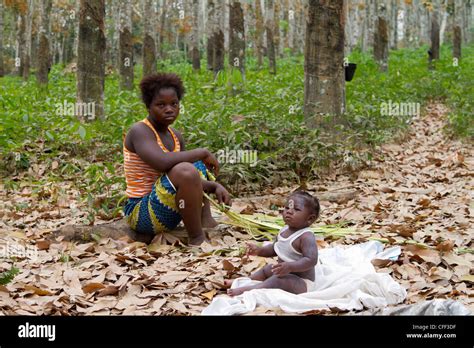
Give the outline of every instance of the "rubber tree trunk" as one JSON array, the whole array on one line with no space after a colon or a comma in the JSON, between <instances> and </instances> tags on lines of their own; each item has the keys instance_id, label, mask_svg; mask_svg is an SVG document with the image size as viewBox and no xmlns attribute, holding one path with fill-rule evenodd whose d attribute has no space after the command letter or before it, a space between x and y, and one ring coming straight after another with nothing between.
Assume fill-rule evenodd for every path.
<instances>
[{"instance_id":1,"label":"rubber tree trunk","mask_svg":"<svg viewBox=\"0 0 474 348\"><path fill-rule=\"evenodd\" d=\"M269 61L269 68L271 74L276 74L276 55L275 51L274 32L273 34L274 28L274 0L265 0L266 10L266 21L265 25L267 44L267 54Z\"/></svg>"},{"instance_id":2,"label":"rubber tree trunk","mask_svg":"<svg viewBox=\"0 0 474 348\"><path fill-rule=\"evenodd\" d=\"M452 32L453 54L453 58L460 59L461 57L462 33L462 29L459 23L458 11L459 3L456 3L455 0L448 0L448 10L450 17L449 24L450 22L450 28Z\"/></svg>"},{"instance_id":3,"label":"rubber tree trunk","mask_svg":"<svg viewBox=\"0 0 474 348\"><path fill-rule=\"evenodd\" d=\"M17 23L18 28L18 32L17 51L18 53L15 59L15 67L17 68L18 76L21 77L23 76L23 72L25 56L26 54L25 49L26 35L25 37L26 21L26 13L20 10Z\"/></svg>"},{"instance_id":4,"label":"rubber tree trunk","mask_svg":"<svg viewBox=\"0 0 474 348\"><path fill-rule=\"evenodd\" d=\"M281 54L280 48L281 44L280 29L279 21L280 23L280 18L281 7L280 0L273 0L274 2L274 6L273 27L273 32L274 40L275 52L276 56L280 57L280 52Z\"/></svg>"},{"instance_id":5,"label":"rubber tree trunk","mask_svg":"<svg viewBox=\"0 0 474 348\"><path fill-rule=\"evenodd\" d=\"M34 3L32 0L27 0L27 14L25 20L25 33L24 31L25 38L25 42L24 59L22 59L23 68L22 73L23 78L26 82L28 80L29 76L31 60L31 51L32 35L33 17L34 7L33 9Z\"/></svg>"},{"instance_id":6,"label":"rubber tree trunk","mask_svg":"<svg viewBox=\"0 0 474 348\"><path fill-rule=\"evenodd\" d=\"M234 69L238 69L242 74L243 77L245 73L245 42L244 19L242 7L240 1L232 0L230 5L229 22L230 33L229 34L229 63L230 67Z\"/></svg>"},{"instance_id":7,"label":"rubber tree trunk","mask_svg":"<svg viewBox=\"0 0 474 348\"><path fill-rule=\"evenodd\" d=\"M166 31L167 25L166 25L169 20L168 18L167 20L168 6L168 0L163 0L163 5L161 14L160 29L160 42L159 46L160 58L163 59L165 58L165 54L164 49L166 39L169 45L169 41L168 34Z\"/></svg>"},{"instance_id":8,"label":"rubber tree trunk","mask_svg":"<svg viewBox=\"0 0 474 348\"><path fill-rule=\"evenodd\" d=\"M258 0L256 1L255 2L255 16L256 20L255 37L255 44L256 44L255 48L257 59L257 63L258 67L261 67L263 63L263 55L262 57L263 51L263 21L261 4L262 3Z\"/></svg>"},{"instance_id":9,"label":"rubber tree trunk","mask_svg":"<svg viewBox=\"0 0 474 348\"><path fill-rule=\"evenodd\" d=\"M435 9L432 14L431 29L431 47L429 53L429 60L430 68L432 68L433 67L432 62L434 60L439 60L440 38L440 29L438 19L438 13L436 9Z\"/></svg>"},{"instance_id":10,"label":"rubber tree trunk","mask_svg":"<svg viewBox=\"0 0 474 348\"><path fill-rule=\"evenodd\" d=\"M149 75L155 72L156 66L156 47L153 33L153 29L152 25L153 21L154 11L152 10L153 0L144 0L144 10L143 14L144 26L144 34L142 54L143 58L143 76Z\"/></svg>"},{"instance_id":11,"label":"rubber tree trunk","mask_svg":"<svg viewBox=\"0 0 474 348\"><path fill-rule=\"evenodd\" d=\"M38 84L44 86L48 85L48 75L50 67L50 45L49 40L50 36L49 29L49 21L52 4L52 0L42 0L41 5L41 21L39 35L38 65L37 78Z\"/></svg>"},{"instance_id":12,"label":"rubber tree trunk","mask_svg":"<svg viewBox=\"0 0 474 348\"><path fill-rule=\"evenodd\" d=\"M365 11L364 24L362 44L362 49L364 52L368 50L369 47L372 47L374 38L374 9L375 5L374 0L365 0Z\"/></svg>"},{"instance_id":13,"label":"rubber tree trunk","mask_svg":"<svg viewBox=\"0 0 474 348\"><path fill-rule=\"evenodd\" d=\"M215 7L214 0L208 0L207 7L208 14L207 25L206 32L207 30L207 44L206 48L207 62L207 70L213 70L214 63L213 62L214 55L215 37L215 28L214 30L215 25L214 20L215 22Z\"/></svg>"},{"instance_id":14,"label":"rubber tree trunk","mask_svg":"<svg viewBox=\"0 0 474 348\"><path fill-rule=\"evenodd\" d=\"M390 17L391 15L391 41L390 48L394 50L398 49L398 0L391 0Z\"/></svg>"},{"instance_id":15,"label":"rubber tree trunk","mask_svg":"<svg viewBox=\"0 0 474 348\"><path fill-rule=\"evenodd\" d=\"M453 40L453 57L458 59L461 58L461 51L462 35L462 31L460 26L458 25L454 27Z\"/></svg>"},{"instance_id":16,"label":"rubber tree trunk","mask_svg":"<svg viewBox=\"0 0 474 348\"><path fill-rule=\"evenodd\" d=\"M214 17L214 21L216 25L214 33L214 40L215 38L213 49L213 67L214 75L217 75L218 72L224 69L225 47L224 27L221 23L224 17L225 13L225 9L223 1L218 1L215 6Z\"/></svg>"},{"instance_id":17,"label":"rubber tree trunk","mask_svg":"<svg viewBox=\"0 0 474 348\"><path fill-rule=\"evenodd\" d=\"M0 3L0 77L3 77L5 74L4 64L3 55L3 47L4 27L4 11L3 0L1 0Z\"/></svg>"},{"instance_id":18,"label":"rubber tree trunk","mask_svg":"<svg viewBox=\"0 0 474 348\"><path fill-rule=\"evenodd\" d=\"M388 65L388 25L385 14L386 11L383 4L379 8L377 13L378 13L376 24L376 29L374 35L374 59L378 64L381 71L387 71Z\"/></svg>"},{"instance_id":19,"label":"rubber tree trunk","mask_svg":"<svg viewBox=\"0 0 474 348\"><path fill-rule=\"evenodd\" d=\"M120 23L119 46L119 50L120 62L119 66L120 80L120 85L121 89L133 90L133 84L134 74L133 67L133 53L132 30L132 9L131 0L124 0L120 2Z\"/></svg>"},{"instance_id":20,"label":"rubber tree trunk","mask_svg":"<svg viewBox=\"0 0 474 348\"><path fill-rule=\"evenodd\" d=\"M79 25L78 58L77 67L77 104L84 105L83 103L93 103L94 106L95 118L104 118L104 91L105 69L105 52L106 46L104 16L105 16L105 0L80 0Z\"/></svg>"},{"instance_id":21,"label":"rubber tree trunk","mask_svg":"<svg viewBox=\"0 0 474 348\"><path fill-rule=\"evenodd\" d=\"M305 58L304 73L305 77L304 90L304 112L307 125L312 128L319 126L334 128L333 125L342 123L342 117L345 107L345 79L343 62L344 56L344 11L343 0L309 0L308 14L306 32ZM329 115L329 122L324 115Z\"/></svg>"},{"instance_id":22,"label":"rubber tree trunk","mask_svg":"<svg viewBox=\"0 0 474 348\"><path fill-rule=\"evenodd\" d=\"M192 23L191 46L191 53L193 69L195 71L199 71L201 67L200 60L199 41L199 25L198 21L199 17L199 0L193 0L192 7Z\"/></svg>"}]
</instances>

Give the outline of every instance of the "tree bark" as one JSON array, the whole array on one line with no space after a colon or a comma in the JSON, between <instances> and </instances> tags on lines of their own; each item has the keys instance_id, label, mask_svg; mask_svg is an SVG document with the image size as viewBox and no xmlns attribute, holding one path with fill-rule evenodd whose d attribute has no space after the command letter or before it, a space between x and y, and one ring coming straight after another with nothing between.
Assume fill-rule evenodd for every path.
<instances>
[{"instance_id":1,"label":"tree bark","mask_svg":"<svg viewBox=\"0 0 474 348\"><path fill-rule=\"evenodd\" d=\"M290 46L289 45L289 0L283 0L283 18L285 25L283 29L282 30L282 53L283 53L287 52Z\"/></svg>"},{"instance_id":2,"label":"tree bark","mask_svg":"<svg viewBox=\"0 0 474 348\"><path fill-rule=\"evenodd\" d=\"M22 59L23 68L22 73L23 78L26 82L29 78L30 66L31 49L32 37L32 27L33 15L34 7L33 9L34 4L32 0L28 0L27 5L27 14L25 20L25 42L24 59Z\"/></svg>"},{"instance_id":3,"label":"tree bark","mask_svg":"<svg viewBox=\"0 0 474 348\"><path fill-rule=\"evenodd\" d=\"M17 44L18 56L17 54L15 65L18 69L18 76L23 77L24 63L26 59L26 34L25 36L26 28L26 13L20 10L18 18L18 40Z\"/></svg>"},{"instance_id":4,"label":"tree bark","mask_svg":"<svg viewBox=\"0 0 474 348\"><path fill-rule=\"evenodd\" d=\"M271 74L276 74L276 55L275 51L274 32L273 34L274 26L274 5L273 0L265 0L266 8L266 28L267 50L267 54L269 61L269 68Z\"/></svg>"},{"instance_id":5,"label":"tree bark","mask_svg":"<svg viewBox=\"0 0 474 348\"><path fill-rule=\"evenodd\" d=\"M430 63L430 67L433 60L437 60L439 59L440 37L440 29L438 19L438 13L437 9L434 9L432 14L431 31L431 46L429 58Z\"/></svg>"},{"instance_id":6,"label":"tree bark","mask_svg":"<svg viewBox=\"0 0 474 348\"><path fill-rule=\"evenodd\" d=\"M145 0L144 5L144 11L143 15L144 23L144 36L142 53L143 55L143 76L149 75L155 72L156 66L156 50L155 41L153 35L153 28L152 26L154 14L152 7L153 0Z\"/></svg>"},{"instance_id":7,"label":"tree bark","mask_svg":"<svg viewBox=\"0 0 474 348\"><path fill-rule=\"evenodd\" d=\"M387 71L388 65L388 27L386 18L384 5L382 4L379 9L378 14L376 25L376 29L374 39L374 58L377 62L381 71Z\"/></svg>"},{"instance_id":8,"label":"tree bark","mask_svg":"<svg viewBox=\"0 0 474 348\"><path fill-rule=\"evenodd\" d=\"M364 52L368 50L369 47L373 46L374 34L374 7L375 5L374 0L365 0L365 9L364 30L362 44L362 49Z\"/></svg>"},{"instance_id":9,"label":"tree bark","mask_svg":"<svg viewBox=\"0 0 474 348\"><path fill-rule=\"evenodd\" d=\"M77 103L93 103L94 107L95 117L100 118L104 118L104 105L103 107L104 95L105 65L105 51L106 47L104 18L105 14L105 0L81 0L80 4L79 21L79 34L78 51L77 74Z\"/></svg>"},{"instance_id":10,"label":"tree bark","mask_svg":"<svg viewBox=\"0 0 474 348\"><path fill-rule=\"evenodd\" d=\"M403 19L404 23L403 22L404 28L404 47L410 47L412 39L412 33L411 22L410 17L411 17L410 13L413 12L411 6L406 2L403 3L404 9L404 15Z\"/></svg>"},{"instance_id":11,"label":"tree bark","mask_svg":"<svg viewBox=\"0 0 474 348\"><path fill-rule=\"evenodd\" d=\"M240 70L240 71L244 77L245 71L245 42L244 19L242 7L239 0L232 0L230 5L229 22L230 33L229 34L229 64L231 68Z\"/></svg>"},{"instance_id":12,"label":"tree bark","mask_svg":"<svg viewBox=\"0 0 474 348\"><path fill-rule=\"evenodd\" d=\"M306 31L305 60L304 111L306 123L311 128L318 126L333 126L342 122L342 117L345 107L345 81L343 61L344 55L344 11L343 0L309 0L309 7ZM330 115L331 120L329 124L324 119L323 115Z\"/></svg>"},{"instance_id":13,"label":"tree bark","mask_svg":"<svg viewBox=\"0 0 474 348\"><path fill-rule=\"evenodd\" d=\"M280 15L281 7L280 0L274 0L274 5L273 26L273 38L275 50L275 55L279 57L281 56L280 43L281 45L280 30Z\"/></svg>"},{"instance_id":14,"label":"tree bark","mask_svg":"<svg viewBox=\"0 0 474 348\"><path fill-rule=\"evenodd\" d=\"M132 19L131 15L132 13L131 0L124 0L120 2L120 25L119 48L120 61L119 70L121 79L120 84L121 89L133 90L134 71L133 58L132 25Z\"/></svg>"},{"instance_id":15,"label":"tree bark","mask_svg":"<svg viewBox=\"0 0 474 348\"><path fill-rule=\"evenodd\" d=\"M263 63L263 56L262 58L263 50L263 21L261 4L260 0L256 0L258 1L255 1L255 18L256 22L255 39L256 46L255 47L257 59L257 63L258 67L261 67Z\"/></svg>"},{"instance_id":16,"label":"tree bark","mask_svg":"<svg viewBox=\"0 0 474 348\"><path fill-rule=\"evenodd\" d=\"M215 40L216 42L215 31L216 26L215 21L215 7L214 0L208 0L207 8L208 12L207 29L207 44L206 48L207 56L207 70L213 70L214 64L213 59L214 61Z\"/></svg>"},{"instance_id":17,"label":"tree bark","mask_svg":"<svg viewBox=\"0 0 474 348\"><path fill-rule=\"evenodd\" d=\"M222 22L223 18L225 18L225 8L222 6L226 5L219 1L216 4L214 14L214 21L216 25L214 33L214 38L215 40L213 48L213 67L214 75L216 76L218 72L224 69L225 47L225 39Z\"/></svg>"},{"instance_id":18,"label":"tree bark","mask_svg":"<svg viewBox=\"0 0 474 348\"><path fill-rule=\"evenodd\" d=\"M459 59L461 58L461 53L462 33L461 26L457 25L454 27L453 40L453 57Z\"/></svg>"},{"instance_id":19,"label":"tree bark","mask_svg":"<svg viewBox=\"0 0 474 348\"><path fill-rule=\"evenodd\" d=\"M48 85L48 75L50 67L50 48L49 39L50 35L49 30L49 21L52 4L52 0L42 0L41 5L41 22L39 36L40 40L39 45L38 64L37 79L39 84L43 86Z\"/></svg>"},{"instance_id":20,"label":"tree bark","mask_svg":"<svg viewBox=\"0 0 474 348\"><path fill-rule=\"evenodd\" d=\"M398 49L398 0L392 0L391 5L391 14L390 12L392 25L391 43L390 48L394 50Z\"/></svg>"},{"instance_id":21,"label":"tree bark","mask_svg":"<svg viewBox=\"0 0 474 348\"><path fill-rule=\"evenodd\" d=\"M4 27L4 11L3 0L0 0L0 77L3 77L5 74L4 64L3 55L3 47Z\"/></svg>"},{"instance_id":22,"label":"tree bark","mask_svg":"<svg viewBox=\"0 0 474 348\"><path fill-rule=\"evenodd\" d=\"M163 5L161 14L160 33L160 44L159 50L160 54L160 58L163 59L165 58L165 54L164 49L165 38L168 39L168 33L166 33L166 22L170 20L167 19L168 6L168 2L167 0L163 0ZM169 39L167 42L169 43Z\"/></svg>"},{"instance_id":23,"label":"tree bark","mask_svg":"<svg viewBox=\"0 0 474 348\"><path fill-rule=\"evenodd\" d=\"M200 43L199 36L199 25L198 21L199 17L199 0L193 0L192 9L193 13L192 14L192 28L191 47L191 51L193 70L195 71L199 71L201 67L200 60L199 41Z\"/></svg>"},{"instance_id":24,"label":"tree bark","mask_svg":"<svg viewBox=\"0 0 474 348\"><path fill-rule=\"evenodd\" d=\"M460 59L461 57L462 33L462 29L459 23L457 13L458 6L459 4L454 1L456 0L449 0L447 9L449 14L449 26L452 32L453 58Z\"/></svg>"}]
</instances>

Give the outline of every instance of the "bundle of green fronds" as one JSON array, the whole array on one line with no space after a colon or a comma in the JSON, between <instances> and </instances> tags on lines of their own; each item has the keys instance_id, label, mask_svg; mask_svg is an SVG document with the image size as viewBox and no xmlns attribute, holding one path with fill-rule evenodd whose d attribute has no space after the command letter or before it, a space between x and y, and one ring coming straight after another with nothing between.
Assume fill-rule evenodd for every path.
<instances>
[{"instance_id":1,"label":"bundle of green fronds","mask_svg":"<svg viewBox=\"0 0 474 348\"><path fill-rule=\"evenodd\" d=\"M256 239L260 239L264 238L270 240L274 239L274 238L285 224L282 218L261 214L246 215L237 213L233 211L227 206L223 204L219 204L207 195L206 196L212 205L228 217L227 223L230 225L242 228L246 230L251 235ZM347 227L342 223L336 224L321 226L313 226L309 228L317 235L319 235L325 238L328 237L339 238L351 234L370 234L366 232L356 231L355 229Z\"/></svg>"}]
</instances>

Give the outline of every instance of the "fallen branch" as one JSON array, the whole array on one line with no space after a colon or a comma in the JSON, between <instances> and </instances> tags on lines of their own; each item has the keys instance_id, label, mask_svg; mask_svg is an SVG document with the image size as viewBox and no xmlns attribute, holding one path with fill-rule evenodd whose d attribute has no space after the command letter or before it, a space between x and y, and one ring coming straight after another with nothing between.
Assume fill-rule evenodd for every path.
<instances>
[{"instance_id":1,"label":"fallen branch","mask_svg":"<svg viewBox=\"0 0 474 348\"><path fill-rule=\"evenodd\" d=\"M48 235L47 240L54 240L59 237L63 237L63 240L70 241L75 241L84 243L102 238L106 238L119 239L124 237L128 237L136 241L147 243L149 243L154 236L149 236L137 233L130 228L124 219L99 225L86 226L84 225L72 225L64 226Z\"/></svg>"}]
</instances>

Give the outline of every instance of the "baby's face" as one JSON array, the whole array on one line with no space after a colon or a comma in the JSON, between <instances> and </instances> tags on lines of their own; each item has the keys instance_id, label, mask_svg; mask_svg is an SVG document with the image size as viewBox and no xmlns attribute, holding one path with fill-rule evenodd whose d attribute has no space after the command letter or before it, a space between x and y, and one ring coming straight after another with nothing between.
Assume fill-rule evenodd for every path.
<instances>
[{"instance_id":1,"label":"baby's face","mask_svg":"<svg viewBox=\"0 0 474 348\"><path fill-rule=\"evenodd\" d=\"M305 204L304 198L294 195L296 196L290 196L287 201L284 208L283 215L284 222L292 229L301 229L309 226L312 224L314 215L310 210Z\"/></svg>"}]
</instances>

